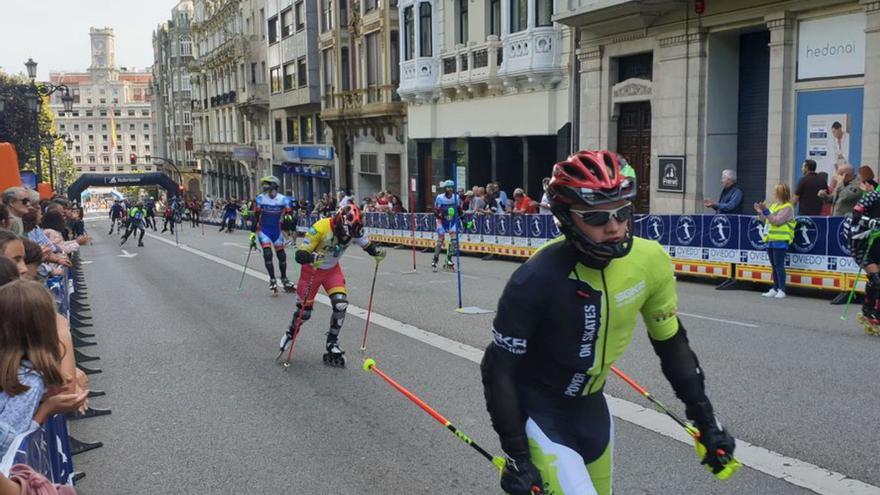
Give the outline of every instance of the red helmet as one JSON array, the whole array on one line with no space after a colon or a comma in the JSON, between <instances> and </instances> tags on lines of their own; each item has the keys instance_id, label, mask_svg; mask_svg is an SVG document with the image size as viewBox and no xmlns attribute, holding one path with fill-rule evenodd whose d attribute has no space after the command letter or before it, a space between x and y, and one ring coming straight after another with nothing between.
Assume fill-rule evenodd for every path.
<instances>
[{"instance_id":1,"label":"red helmet","mask_svg":"<svg viewBox=\"0 0 880 495\"><path fill-rule=\"evenodd\" d=\"M633 199L636 194L635 181L621 174L617 154L606 150L591 151L580 151L554 166L551 180L548 187L548 195L552 206L567 208L579 204L594 206L625 199Z\"/></svg>"},{"instance_id":2,"label":"red helmet","mask_svg":"<svg viewBox=\"0 0 880 495\"><path fill-rule=\"evenodd\" d=\"M363 227L362 214L360 208L353 204L349 204L338 209L333 220L334 231L338 236L351 237L360 237L362 233Z\"/></svg>"},{"instance_id":3,"label":"red helmet","mask_svg":"<svg viewBox=\"0 0 880 495\"><path fill-rule=\"evenodd\" d=\"M556 218L561 232L583 253L590 259L603 263L628 254L633 245L633 224L629 224L625 238L619 241L598 243L576 227L571 218L570 208L579 205L592 207L623 200L630 200L636 196L636 185L634 180L621 174L616 152L602 151L581 151L554 166L551 180L547 188L552 212Z\"/></svg>"}]
</instances>

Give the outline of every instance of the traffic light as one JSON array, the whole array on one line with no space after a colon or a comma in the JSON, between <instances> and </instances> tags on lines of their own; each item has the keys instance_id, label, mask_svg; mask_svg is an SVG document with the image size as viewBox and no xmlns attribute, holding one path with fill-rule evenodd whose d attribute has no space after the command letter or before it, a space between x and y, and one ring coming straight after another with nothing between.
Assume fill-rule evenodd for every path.
<instances>
[{"instance_id":1,"label":"traffic light","mask_svg":"<svg viewBox=\"0 0 880 495\"><path fill-rule=\"evenodd\" d=\"M136 165L137 160L137 156L135 153L131 153L129 156L131 166L132 165Z\"/></svg>"}]
</instances>

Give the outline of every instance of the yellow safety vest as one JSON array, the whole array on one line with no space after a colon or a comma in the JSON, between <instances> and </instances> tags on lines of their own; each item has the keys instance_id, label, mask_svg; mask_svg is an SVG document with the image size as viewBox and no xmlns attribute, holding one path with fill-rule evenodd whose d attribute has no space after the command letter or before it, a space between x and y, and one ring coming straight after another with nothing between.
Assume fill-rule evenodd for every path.
<instances>
[{"instance_id":1,"label":"yellow safety vest","mask_svg":"<svg viewBox=\"0 0 880 495\"><path fill-rule=\"evenodd\" d=\"M764 238L764 242L783 241L789 243L793 242L796 223L796 220L793 219L781 225L773 225L767 220L765 220L766 232ZM792 208L794 207L789 203L774 203L768 207L771 215L787 207Z\"/></svg>"}]
</instances>

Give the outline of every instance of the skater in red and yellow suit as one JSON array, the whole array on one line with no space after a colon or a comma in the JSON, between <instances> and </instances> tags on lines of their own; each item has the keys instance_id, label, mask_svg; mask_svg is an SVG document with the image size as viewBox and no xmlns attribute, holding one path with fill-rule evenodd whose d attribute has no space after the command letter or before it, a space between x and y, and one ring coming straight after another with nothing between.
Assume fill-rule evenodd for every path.
<instances>
[{"instance_id":1,"label":"skater in red and yellow suit","mask_svg":"<svg viewBox=\"0 0 880 495\"><path fill-rule=\"evenodd\" d=\"M284 351L293 339L297 324L310 319L315 297L321 286L331 300L332 313L329 332L327 333L325 362L332 365L344 366L344 353L338 344L338 335L343 324L347 307L347 296L345 280L339 261L348 246L355 242L379 262L384 259L386 252L372 244L363 233L363 224L361 210L356 205L346 205L338 210L333 217L321 219L311 226L295 256L296 261L302 265L299 282L297 284L297 304L290 326L280 341L280 351Z\"/></svg>"}]
</instances>

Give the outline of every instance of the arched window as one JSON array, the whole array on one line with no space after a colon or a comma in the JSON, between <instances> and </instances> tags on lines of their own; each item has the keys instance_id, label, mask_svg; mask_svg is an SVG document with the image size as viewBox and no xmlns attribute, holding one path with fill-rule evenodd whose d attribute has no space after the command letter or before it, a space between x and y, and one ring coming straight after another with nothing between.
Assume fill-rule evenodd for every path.
<instances>
[{"instance_id":1,"label":"arched window","mask_svg":"<svg viewBox=\"0 0 880 495\"><path fill-rule=\"evenodd\" d=\"M430 3L426 2L422 2L419 6L420 55L422 57L433 57L432 42L432 7Z\"/></svg>"},{"instance_id":2,"label":"arched window","mask_svg":"<svg viewBox=\"0 0 880 495\"><path fill-rule=\"evenodd\" d=\"M189 36L183 35L185 36L180 36L179 40L180 46L180 56L192 56L192 38Z\"/></svg>"}]
</instances>

